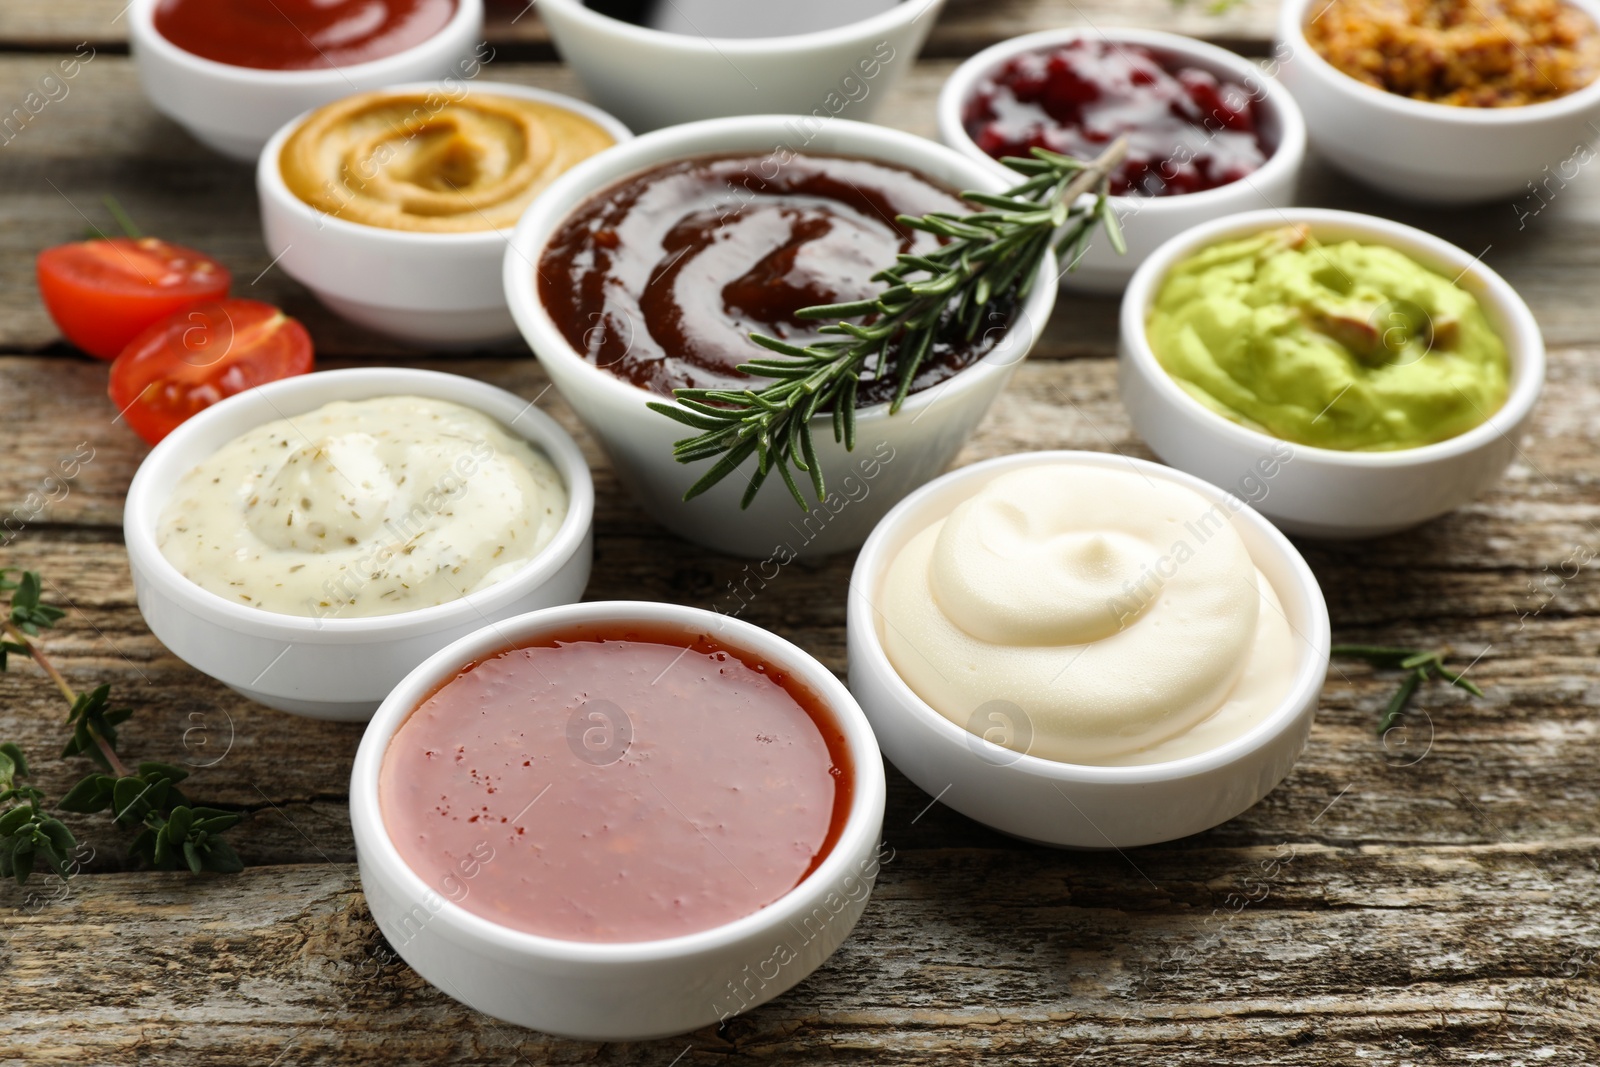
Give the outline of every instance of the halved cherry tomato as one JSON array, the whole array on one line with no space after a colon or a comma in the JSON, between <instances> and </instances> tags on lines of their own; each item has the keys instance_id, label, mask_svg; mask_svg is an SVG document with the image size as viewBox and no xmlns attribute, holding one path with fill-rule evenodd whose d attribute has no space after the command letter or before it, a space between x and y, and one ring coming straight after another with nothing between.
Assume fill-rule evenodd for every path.
<instances>
[{"instance_id":1,"label":"halved cherry tomato","mask_svg":"<svg viewBox=\"0 0 1600 1067\"><path fill-rule=\"evenodd\" d=\"M91 355L108 360L116 358L135 336L156 322L196 304L224 299L231 283L230 273L217 261L201 253L153 238L115 238L79 242L46 249L37 256L36 269L41 295L49 313L68 340Z\"/></svg>"},{"instance_id":2,"label":"halved cherry tomato","mask_svg":"<svg viewBox=\"0 0 1600 1067\"><path fill-rule=\"evenodd\" d=\"M188 418L224 398L268 382L309 372L313 365L313 347L305 327L275 307L258 301L231 299L190 308L153 325L129 343L110 368L109 395L132 429L153 445Z\"/></svg>"}]
</instances>

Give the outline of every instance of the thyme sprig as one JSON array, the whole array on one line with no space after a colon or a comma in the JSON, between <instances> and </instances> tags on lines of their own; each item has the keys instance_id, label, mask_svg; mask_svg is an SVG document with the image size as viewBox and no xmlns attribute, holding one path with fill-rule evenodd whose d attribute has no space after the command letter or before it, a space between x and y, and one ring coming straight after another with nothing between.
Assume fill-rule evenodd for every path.
<instances>
[{"instance_id":1,"label":"thyme sprig","mask_svg":"<svg viewBox=\"0 0 1600 1067\"><path fill-rule=\"evenodd\" d=\"M78 844L64 823L43 811L44 794L36 788L21 784L18 780L30 776L30 770L25 756L16 744L0 742L0 804L8 805L0 815L0 876L15 877L19 884L25 881L36 862L42 862L64 880L68 877L67 861Z\"/></svg>"},{"instance_id":2,"label":"thyme sprig","mask_svg":"<svg viewBox=\"0 0 1600 1067\"><path fill-rule=\"evenodd\" d=\"M741 373L773 381L751 389L676 389L674 404L651 402L648 407L699 432L674 443L674 458L685 464L714 459L712 466L684 494L685 501L701 495L755 455L757 467L740 504L747 509L774 468L801 509L810 511L798 481L808 480L819 503L826 495L824 473L818 460L812 426L817 415L830 415L834 440L853 450L858 382L870 363L881 380L894 373L897 385L888 410L897 412L910 392L918 372L942 335L952 334L969 341L976 335L991 301L1006 295L1023 302L1036 282L1039 266L1052 247L1074 267L1096 226L1103 226L1113 248L1125 248L1109 198L1109 175L1126 154L1126 139L1120 138L1089 163L1035 147L1030 158L1003 160L1027 179L1000 195L966 191L963 198L985 210L963 216L949 213L897 217L900 224L947 239L938 249L923 255L899 254L894 265L873 276L887 287L873 299L802 308L799 319L837 319L817 331L831 337L802 346L753 332L751 341L783 358L762 357L738 366Z\"/></svg>"},{"instance_id":3,"label":"thyme sprig","mask_svg":"<svg viewBox=\"0 0 1600 1067\"><path fill-rule=\"evenodd\" d=\"M1332 655L1362 659L1378 668L1400 669L1408 672L1386 706L1377 726L1377 736L1382 737L1402 719L1409 703L1420 685L1435 677L1461 688L1475 697L1483 697L1482 689L1459 673L1444 666L1444 662L1449 655L1448 650L1420 650L1394 647L1361 645L1336 645L1331 648Z\"/></svg>"},{"instance_id":4,"label":"thyme sprig","mask_svg":"<svg viewBox=\"0 0 1600 1067\"><path fill-rule=\"evenodd\" d=\"M86 756L108 773L92 774L79 782L58 802L57 810L86 814L109 809L118 826L141 828L130 848L130 855L156 869L233 872L244 869L235 851L220 835L240 820L236 813L192 805L176 786L189 772L171 765L147 760L130 770L116 750L117 726L131 717L132 709L111 707L109 684L85 693L77 693L32 639L64 617L62 609L42 603L42 580L37 572L27 571L14 581L11 570L0 568L0 592L11 593L9 608L0 618L0 671L6 670L9 653L29 655L56 687L70 707L66 722L69 736L60 756ZM40 862L64 880L69 876L69 858L78 845L68 826L44 811L45 796L39 789L18 782L31 774L27 758L15 742L0 743L0 805L7 805L0 812L0 877L13 877L21 885Z\"/></svg>"}]
</instances>

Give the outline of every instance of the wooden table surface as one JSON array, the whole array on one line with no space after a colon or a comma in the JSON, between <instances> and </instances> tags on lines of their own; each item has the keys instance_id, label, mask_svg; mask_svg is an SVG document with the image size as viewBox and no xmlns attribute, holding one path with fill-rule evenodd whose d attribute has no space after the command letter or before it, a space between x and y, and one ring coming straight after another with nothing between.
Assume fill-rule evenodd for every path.
<instances>
[{"instance_id":1,"label":"wooden table surface","mask_svg":"<svg viewBox=\"0 0 1600 1067\"><path fill-rule=\"evenodd\" d=\"M1452 647L1470 660L1486 699L1439 687L1422 692L1405 743L1379 744L1372 729L1395 680L1345 662L1334 665L1308 747L1289 779L1254 809L1205 835L1123 853L1058 852L1019 843L965 820L890 771L886 862L864 919L837 955L793 992L720 1028L650 1044L593 1046L500 1025L431 989L393 955L370 920L354 868L345 790L361 727L310 722L255 706L176 660L150 635L136 610L119 526L125 488L146 448L112 417L104 366L63 345L36 298L33 254L110 221L100 198L113 193L145 230L219 255L245 294L281 304L310 327L325 366L402 362L477 376L534 398L547 380L522 346L467 356L418 356L336 320L269 262L259 234L251 168L217 159L145 104L126 53L122 0L8 0L0 9L0 111L11 112L66 53L94 57L0 152L0 517L25 504L63 459L90 454L69 491L0 551L0 565L42 570L49 598L71 610L44 645L77 686L104 680L139 710L124 732L124 753L199 763L191 794L249 814L233 835L248 871L199 879L129 869L124 836L101 817L74 820L94 857L65 888L43 877L0 892L0 1062L110 1064L624 1063L641 1064L964 1062L991 1055L1016 1063L1311 1064L1600 1063L1600 583L1588 561L1600 553L1600 194L1590 173L1536 202L1437 212L1383 198L1311 165L1301 202L1388 214L1478 252L1532 304L1550 345L1549 387L1515 465L1482 500L1414 531L1361 545L1301 545L1325 589L1337 640ZM1149 456L1116 400L1114 300L1062 300L1046 337L960 458L962 463L1024 449L1080 448ZM1157 0L955 0L880 121L931 136L935 93L958 59L993 41L1044 26L1141 24L1194 33L1257 56L1268 51L1274 5L1255 1L1218 15ZM592 598L645 597L710 607L744 564L668 537L629 502L570 409L552 391L539 403L577 435L594 467L599 500ZM843 671L846 558L792 565L745 614ZM58 797L84 765L56 759L63 707L36 670L24 662L0 678L0 734L34 752L39 785ZM494 78L578 92L532 12L512 23L515 4L493 18Z\"/></svg>"}]
</instances>

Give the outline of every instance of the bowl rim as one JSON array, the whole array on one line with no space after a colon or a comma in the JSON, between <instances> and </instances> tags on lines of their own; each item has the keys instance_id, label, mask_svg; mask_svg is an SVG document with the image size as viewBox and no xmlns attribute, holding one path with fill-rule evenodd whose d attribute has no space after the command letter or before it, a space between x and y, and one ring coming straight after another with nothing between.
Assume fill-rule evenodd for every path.
<instances>
[{"instance_id":1,"label":"bowl rim","mask_svg":"<svg viewBox=\"0 0 1600 1067\"><path fill-rule=\"evenodd\" d=\"M349 239L389 244L397 248L424 250L491 248L507 242L516 225L499 228L444 233L403 230L357 222L319 211L290 190L281 172L281 148L311 114L329 105L325 104L306 109L280 126L263 145L256 164L256 182L264 211L269 199L274 209L296 217L301 224L314 226ZM617 118L593 104L556 91L507 82L463 80L469 95L480 91L489 96L508 96L543 102L592 120L613 137L614 143L596 156L634 138L632 131ZM447 91L447 83L439 79L394 84L347 94L332 104L358 96Z\"/></svg>"},{"instance_id":2,"label":"bowl rim","mask_svg":"<svg viewBox=\"0 0 1600 1067\"><path fill-rule=\"evenodd\" d=\"M881 753L868 719L846 686L815 657L784 637L732 616L671 602L597 601L544 608L483 627L451 643L415 667L384 700L365 729L351 771L351 817L361 864L378 863L406 900L431 909L435 920L443 920L455 932L503 954L587 964L635 964L688 957L725 948L793 918L804 906L842 881L855 854L878 843L887 788ZM586 622L662 622L713 633L718 639L792 673L821 700L841 730L853 763L852 800L841 834L819 865L775 901L753 912L705 930L647 941L593 942L550 937L503 926L439 895L401 856L384 824L378 786L383 759L396 732L440 682L481 656ZM437 898L442 907L434 911L429 898Z\"/></svg>"},{"instance_id":3,"label":"bowl rim","mask_svg":"<svg viewBox=\"0 0 1600 1067\"><path fill-rule=\"evenodd\" d=\"M1120 358L1129 360L1162 400L1197 413L1207 430L1238 446L1262 451L1282 442L1294 448L1297 458L1349 469L1382 470L1423 465L1473 452L1509 435L1533 409L1542 390L1545 374L1545 347L1533 312L1507 281L1478 257L1426 231L1382 217L1331 209L1290 207L1237 213L1204 222L1165 241L1133 273L1119 309ZM1224 239L1303 222L1314 230L1336 230L1404 252L1437 274L1440 263L1461 269L1455 283L1474 282L1469 290L1492 320L1501 320L1497 331L1506 348L1511 371L1508 393L1501 407L1477 425L1456 436L1413 448L1373 451L1340 450L1288 441L1235 422L1194 399L1160 363L1149 344L1146 321L1160 283L1178 259Z\"/></svg>"},{"instance_id":4,"label":"bowl rim","mask_svg":"<svg viewBox=\"0 0 1600 1067\"><path fill-rule=\"evenodd\" d=\"M313 70L281 70L245 67L209 59L181 48L158 31L154 25L154 11L163 0L130 0L130 38L140 50L157 55L163 62L186 67L196 73L231 81L239 85L260 88L304 88L347 81L354 77L380 80L404 74L407 67L423 49L438 49L440 40L449 42L473 25L482 26L484 0L457 0L455 13L435 34L402 51L360 63Z\"/></svg>"},{"instance_id":5,"label":"bowl rim","mask_svg":"<svg viewBox=\"0 0 1600 1067\"><path fill-rule=\"evenodd\" d=\"M555 325L533 282L547 241L567 218L591 197L668 161L734 152L760 153L786 147L796 115L779 114L714 118L657 129L583 161L557 178L525 211L512 235L503 260L504 295L520 333L541 363L559 362L562 376L570 375L614 402L638 405L671 399L627 381L584 359ZM1058 271L1053 251L1040 263L1039 276L1017 316L1025 328L1011 330L989 353L942 382L909 395L894 418L916 418L952 392L977 387L980 374L1023 361L1043 333L1054 306L1058 286L1041 282ZM834 118L824 128L841 132L855 147L844 149L810 149L817 154L854 156L880 162L892 162L926 174L922 161L938 155L959 166L972 181L963 187L1000 191L1004 180L956 151L929 139L879 125ZM856 409L857 426L890 417L888 402ZM831 423L830 415L816 415L812 424ZM723 142L738 142L749 147L737 148Z\"/></svg>"},{"instance_id":6,"label":"bowl rim","mask_svg":"<svg viewBox=\"0 0 1600 1067\"><path fill-rule=\"evenodd\" d=\"M1311 45L1304 32L1306 12L1314 0L1283 0L1279 7L1277 41L1291 51L1279 61L1287 63L1308 56L1306 67L1331 89L1348 93L1356 101L1401 115L1447 126L1467 128L1513 126L1533 121L1564 118L1600 104L1600 76L1576 91L1548 101L1500 108L1459 106L1411 98L1367 84L1331 64ZM1578 8L1600 25L1600 0L1562 0ZM1330 7L1328 0L1315 0L1320 3Z\"/></svg>"},{"instance_id":7,"label":"bowl rim","mask_svg":"<svg viewBox=\"0 0 1600 1067\"><path fill-rule=\"evenodd\" d=\"M978 80L1013 56L1095 36L1111 42L1141 45L1229 70L1248 90L1255 83L1263 87L1262 101L1270 107L1281 128L1278 142L1264 164L1251 174L1214 188L1180 195L1147 197L1122 194L1107 199L1142 214L1226 206L1218 202L1238 195L1240 186L1253 188L1257 180L1292 176L1303 164L1308 143L1305 120L1296 100L1280 82L1254 63L1226 49L1194 38L1164 31L1117 26L1103 27L1074 26L1041 30L1000 41L965 59L946 79L936 101L937 123L944 142L973 160L994 167L1014 182L1020 176L983 150L968 136L960 115Z\"/></svg>"},{"instance_id":8,"label":"bowl rim","mask_svg":"<svg viewBox=\"0 0 1600 1067\"><path fill-rule=\"evenodd\" d=\"M831 47L891 32L903 25L910 25L941 7L945 0L901 0L884 12L837 27L786 36L733 38L671 33L623 21L589 8L582 0L539 0L544 6L556 8L561 15L583 25L592 33L624 38L633 43L663 51L719 57L725 54L754 58L789 57L791 53Z\"/></svg>"},{"instance_id":9,"label":"bowl rim","mask_svg":"<svg viewBox=\"0 0 1600 1067\"><path fill-rule=\"evenodd\" d=\"M996 765L1002 772L1063 783L1100 786L1133 786L1199 777L1235 764L1268 746L1297 723L1307 707L1314 707L1326 682L1332 628L1324 596L1310 567L1289 539L1253 507L1200 478L1162 464L1116 453L1072 449L1010 453L949 471L911 493L884 517L862 548L851 574L846 612L853 671L860 667L887 685L921 732L934 734L944 743L968 748L978 760L975 740L1004 756ZM1172 760L1146 764L1104 765L1065 763L996 746L945 717L915 693L895 669L883 647L875 620L881 615L873 603L891 559L888 555L891 540L906 540L901 531L929 499L968 483L983 483L1008 470L1047 464L1078 464L1118 470L1128 466L1145 477L1157 477L1193 491L1211 504L1231 510L1231 522L1244 522L1294 580L1296 592L1306 601L1309 619L1288 620L1303 654L1290 688L1273 712L1251 729L1214 748ZM1240 506L1234 511L1227 502L1230 498Z\"/></svg>"},{"instance_id":10,"label":"bowl rim","mask_svg":"<svg viewBox=\"0 0 1600 1067\"><path fill-rule=\"evenodd\" d=\"M124 511L124 536L131 563L167 596L189 611L229 631L292 641L311 639L342 644L397 639L460 626L513 602L556 575L581 549L590 536L595 503L592 475L576 442L556 421L528 400L495 385L459 375L415 368L362 367L314 372L271 382L226 398L191 417L156 445L140 464L129 486ZM186 578L158 547L156 530L170 493L154 483L166 475L174 482L194 468L199 459L182 460L194 440L233 422L248 406L262 401L277 414L253 421L221 439L230 442L243 432L282 416L280 402L302 415L336 399L374 398L407 394L447 400L493 418L505 431L542 451L560 475L568 493L568 512L548 544L518 570L497 583L444 603L386 615L346 618L291 615L238 605Z\"/></svg>"}]
</instances>

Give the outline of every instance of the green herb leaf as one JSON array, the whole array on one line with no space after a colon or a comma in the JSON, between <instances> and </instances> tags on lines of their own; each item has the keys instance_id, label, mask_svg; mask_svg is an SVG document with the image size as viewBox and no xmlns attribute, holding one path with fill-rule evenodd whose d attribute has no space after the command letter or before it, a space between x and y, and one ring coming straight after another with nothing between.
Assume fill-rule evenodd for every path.
<instances>
[{"instance_id":1,"label":"green herb leaf","mask_svg":"<svg viewBox=\"0 0 1600 1067\"><path fill-rule=\"evenodd\" d=\"M193 825L194 830L209 836L222 833L236 825L242 819L238 814L226 813L208 817L197 817L197 821ZM197 813L207 809L196 809Z\"/></svg>"},{"instance_id":2,"label":"green herb leaf","mask_svg":"<svg viewBox=\"0 0 1600 1067\"><path fill-rule=\"evenodd\" d=\"M141 239L143 235L133 222L131 218L116 198L108 195L103 198L103 202L127 237L136 240Z\"/></svg>"},{"instance_id":3,"label":"green herb leaf","mask_svg":"<svg viewBox=\"0 0 1600 1067\"><path fill-rule=\"evenodd\" d=\"M40 629L52 627L65 614L64 610L41 603L42 581L38 572L24 571L20 581L6 584L13 586L9 616L10 622L16 629L29 636L38 636ZM11 647L13 651L28 651L24 648L13 643Z\"/></svg>"},{"instance_id":4,"label":"green herb leaf","mask_svg":"<svg viewBox=\"0 0 1600 1067\"><path fill-rule=\"evenodd\" d=\"M757 358L737 368L748 376L768 379L767 383L745 391L692 389L674 390L675 406L651 401L650 409L700 432L674 442L674 458L681 463L714 462L683 496L686 501L702 495L756 455L756 468L740 500L747 508L775 466L798 507L810 511L793 472L805 474L819 503L825 498L825 478L814 452L811 419L830 418L834 437L849 451L854 447L857 382L872 359L879 380L894 374L895 390L889 412L896 413L912 390L918 370L941 339L973 338L993 301L1023 302L1057 235L1078 249L1096 226L1106 226L1109 242L1121 252L1126 246L1105 193L1108 176L1126 154L1127 142L1119 138L1096 160L1085 162L1035 147L1032 158L1003 161L1028 179L999 195L967 191L962 197L985 210L964 216L942 213L897 218L902 225L946 238L946 243L928 255L903 254L873 277L887 286L875 299L815 306L795 312L802 319L837 319L819 330L829 338L804 346L753 333L750 341L786 359ZM1085 204L1084 196L1098 189L1101 195Z\"/></svg>"},{"instance_id":5,"label":"green herb leaf","mask_svg":"<svg viewBox=\"0 0 1600 1067\"><path fill-rule=\"evenodd\" d=\"M63 759L75 755L87 755L106 770L115 771L120 769L112 766L107 749L114 752L117 739L116 725L126 720L131 714L131 709L125 708L112 709L108 707L110 688L109 684L103 684L88 693L79 693L70 710L67 721L71 735L62 752Z\"/></svg>"},{"instance_id":6,"label":"green herb leaf","mask_svg":"<svg viewBox=\"0 0 1600 1067\"><path fill-rule=\"evenodd\" d=\"M1361 659L1379 668L1397 668L1409 672L1381 714L1376 733L1381 738L1399 723L1417 689L1431 678L1439 678L1466 691L1475 697L1483 697L1483 690L1460 673L1449 670L1443 665L1449 653L1445 650L1431 651L1385 646L1343 644L1331 646L1331 656Z\"/></svg>"},{"instance_id":7,"label":"green herb leaf","mask_svg":"<svg viewBox=\"0 0 1600 1067\"><path fill-rule=\"evenodd\" d=\"M0 815L0 836L10 836L14 835L23 828L31 825L36 815L35 811L29 806L17 806Z\"/></svg>"},{"instance_id":8,"label":"green herb leaf","mask_svg":"<svg viewBox=\"0 0 1600 1067\"><path fill-rule=\"evenodd\" d=\"M107 772L88 775L71 788L57 806L59 811L84 814L110 809L117 825L139 828L130 848L130 855L154 867L172 869L181 860L191 870L238 871L243 867L234 851L216 836L240 822L239 814L192 806L176 784L189 778L189 770L161 761L143 761L131 773L116 751L117 727L132 715L132 709L110 707L110 685L102 684L86 692L76 692L29 639L61 618L65 612L41 602L43 583L37 572L0 569L0 591L12 594L0 622L7 637L0 645L0 668L7 653L20 652L32 655L69 704L63 757L87 756ZM30 774L29 762L17 744L0 741L0 805L9 805L0 811L0 875L24 883L39 863L63 879L69 878L77 842L65 822L41 811L44 794L21 781Z\"/></svg>"},{"instance_id":9,"label":"green herb leaf","mask_svg":"<svg viewBox=\"0 0 1600 1067\"><path fill-rule=\"evenodd\" d=\"M26 645L6 640L0 640L0 672L4 672L8 665L8 655L12 653L29 654L29 650Z\"/></svg>"},{"instance_id":10,"label":"green herb leaf","mask_svg":"<svg viewBox=\"0 0 1600 1067\"><path fill-rule=\"evenodd\" d=\"M60 810L76 813L87 814L103 811L112 804L114 779L107 775L95 774L87 777L76 784L62 799L57 806Z\"/></svg>"},{"instance_id":11,"label":"green herb leaf","mask_svg":"<svg viewBox=\"0 0 1600 1067\"><path fill-rule=\"evenodd\" d=\"M1378 725L1377 734L1380 738L1396 725L1403 715L1406 707L1419 685L1427 679L1427 673L1421 670L1413 670L1402 682L1400 687L1392 697L1386 707Z\"/></svg>"},{"instance_id":12,"label":"green herb leaf","mask_svg":"<svg viewBox=\"0 0 1600 1067\"><path fill-rule=\"evenodd\" d=\"M167 828L176 839L186 839L194 822L193 810L183 806L173 807L168 817Z\"/></svg>"},{"instance_id":13,"label":"green herb leaf","mask_svg":"<svg viewBox=\"0 0 1600 1067\"><path fill-rule=\"evenodd\" d=\"M244 865L234 850L225 840L210 840L205 847L204 866L206 870L222 873L238 873L244 869Z\"/></svg>"},{"instance_id":14,"label":"green herb leaf","mask_svg":"<svg viewBox=\"0 0 1600 1067\"><path fill-rule=\"evenodd\" d=\"M138 775L148 781L162 779L174 783L180 782L189 777L189 771L169 764L152 761L145 761L138 764Z\"/></svg>"},{"instance_id":15,"label":"green herb leaf","mask_svg":"<svg viewBox=\"0 0 1600 1067\"><path fill-rule=\"evenodd\" d=\"M10 789L14 778L29 777L28 762L23 752L14 742L0 743L0 786Z\"/></svg>"},{"instance_id":16,"label":"green herb leaf","mask_svg":"<svg viewBox=\"0 0 1600 1067\"><path fill-rule=\"evenodd\" d=\"M154 808L147 798L151 788L150 784L135 775L114 780L112 788L112 807L113 815L117 822L127 825L137 824Z\"/></svg>"},{"instance_id":17,"label":"green herb leaf","mask_svg":"<svg viewBox=\"0 0 1600 1067\"><path fill-rule=\"evenodd\" d=\"M53 847L64 856L70 854L77 846L77 842L65 824L58 819L48 816L43 816L39 821L39 829L50 841ZM63 880L67 876L62 874Z\"/></svg>"},{"instance_id":18,"label":"green herb leaf","mask_svg":"<svg viewBox=\"0 0 1600 1067\"><path fill-rule=\"evenodd\" d=\"M1101 224L1112 247L1120 255L1126 253L1127 248L1120 224L1109 196L1102 195L1099 199L1097 205L1097 211Z\"/></svg>"}]
</instances>

